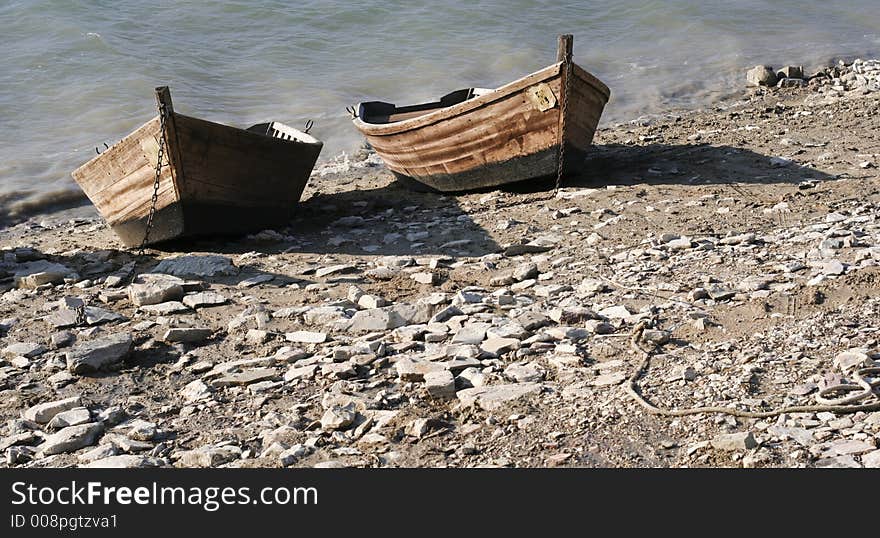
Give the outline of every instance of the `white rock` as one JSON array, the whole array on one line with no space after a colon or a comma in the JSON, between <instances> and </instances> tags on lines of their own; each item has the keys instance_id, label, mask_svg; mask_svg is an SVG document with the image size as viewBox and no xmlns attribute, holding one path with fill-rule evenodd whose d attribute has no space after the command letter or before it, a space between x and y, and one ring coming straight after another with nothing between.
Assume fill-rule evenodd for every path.
<instances>
[{"instance_id":1,"label":"white rock","mask_svg":"<svg viewBox=\"0 0 880 538\"><path fill-rule=\"evenodd\" d=\"M38 404L29 408L21 413L22 418L42 424L48 423L58 414L82 406L82 400L80 396L75 396L69 398Z\"/></svg>"}]
</instances>

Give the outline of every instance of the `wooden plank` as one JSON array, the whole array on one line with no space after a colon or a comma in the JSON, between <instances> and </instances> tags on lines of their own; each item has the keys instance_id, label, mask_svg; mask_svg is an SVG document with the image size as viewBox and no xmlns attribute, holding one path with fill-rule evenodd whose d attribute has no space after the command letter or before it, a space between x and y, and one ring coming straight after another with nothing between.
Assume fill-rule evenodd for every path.
<instances>
[{"instance_id":1,"label":"wooden plank","mask_svg":"<svg viewBox=\"0 0 880 538\"><path fill-rule=\"evenodd\" d=\"M571 59L573 52L573 34L562 34L558 36L557 53L556 62L564 62L567 58Z\"/></svg>"},{"instance_id":2,"label":"wooden plank","mask_svg":"<svg viewBox=\"0 0 880 538\"><path fill-rule=\"evenodd\" d=\"M322 142L310 143L272 137L176 113L177 134L181 144L186 150L182 156L182 167L185 172L181 195L182 201L197 203L260 206L293 206L298 202L322 147Z\"/></svg>"}]
</instances>

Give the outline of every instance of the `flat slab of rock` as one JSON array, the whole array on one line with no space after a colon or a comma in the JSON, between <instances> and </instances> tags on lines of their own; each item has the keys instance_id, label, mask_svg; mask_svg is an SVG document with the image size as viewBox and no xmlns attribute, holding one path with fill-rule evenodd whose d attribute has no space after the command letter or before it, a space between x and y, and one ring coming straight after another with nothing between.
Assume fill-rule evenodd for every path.
<instances>
[{"instance_id":1,"label":"flat slab of rock","mask_svg":"<svg viewBox=\"0 0 880 538\"><path fill-rule=\"evenodd\" d=\"M75 273L72 269L61 264L50 262L47 260L38 260L18 264L14 269L13 276L17 286L20 288L35 288L47 284L55 284L63 282L64 278Z\"/></svg>"},{"instance_id":2,"label":"flat slab of rock","mask_svg":"<svg viewBox=\"0 0 880 538\"><path fill-rule=\"evenodd\" d=\"M108 468L112 469L127 468L150 468L163 467L167 466L164 460L158 458L136 455L125 454L123 455L116 455L98 459L86 464L80 465L79 468Z\"/></svg>"},{"instance_id":3,"label":"flat slab of rock","mask_svg":"<svg viewBox=\"0 0 880 538\"><path fill-rule=\"evenodd\" d=\"M46 352L47 350L42 344L26 342L24 343L16 343L6 346L0 353L1 356L9 357L22 356L28 358L34 358Z\"/></svg>"},{"instance_id":4,"label":"flat slab of rock","mask_svg":"<svg viewBox=\"0 0 880 538\"><path fill-rule=\"evenodd\" d=\"M57 430L76 425L85 424L91 421L91 413L86 407L76 407L75 408L56 414L48 424L49 428Z\"/></svg>"},{"instance_id":5,"label":"flat slab of rock","mask_svg":"<svg viewBox=\"0 0 880 538\"><path fill-rule=\"evenodd\" d=\"M157 266L153 268L152 272L184 277L191 277L200 278L236 275L238 270L229 258L221 255L187 255L163 260Z\"/></svg>"},{"instance_id":6,"label":"flat slab of rock","mask_svg":"<svg viewBox=\"0 0 880 538\"><path fill-rule=\"evenodd\" d=\"M214 380L212 383L215 387L221 387L239 385L248 385L252 383L274 379L278 377L278 373L275 369L269 368L257 368L241 372L228 374Z\"/></svg>"},{"instance_id":7,"label":"flat slab of rock","mask_svg":"<svg viewBox=\"0 0 880 538\"><path fill-rule=\"evenodd\" d=\"M131 351L132 343L132 337L130 333L120 333L90 341L79 343L66 354L67 367L70 372L76 374L92 373L106 368L119 362Z\"/></svg>"},{"instance_id":8,"label":"flat slab of rock","mask_svg":"<svg viewBox=\"0 0 880 538\"><path fill-rule=\"evenodd\" d=\"M738 432L736 433L719 435L711 440L711 446L717 450L734 452L748 450L756 447L757 443L751 432Z\"/></svg>"},{"instance_id":9,"label":"flat slab of rock","mask_svg":"<svg viewBox=\"0 0 880 538\"><path fill-rule=\"evenodd\" d=\"M159 315L167 315L189 311L189 308L181 302L177 301L170 301L161 303L144 306L138 308L142 311Z\"/></svg>"},{"instance_id":10,"label":"flat slab of rock","mask_svg":"<svg viewBox=\"0 0 880 538\"><path fill-rule=\"evenodd\" d=\"M286 333L285 337L287 341L297 343L310 343L317 344L326 342L328 338L327 334L323 332L301 331L294 331L296 332Z\"/></svg>"},{"instance_id":11,"label":"flat slab of rock","mask_svg":"<svg viewBox=\"0 0 880 538\"><path fill-rule=\"evenodd\" d=\"M498 356L520 348L521 342L519 339L513 338L490 338L480 343L480 349L494 356Z\"/></svg>"},{"instance_id":12,"label":"flat slab of rock","mask_svg":"<svg viewBox=\"0 0 880 538\"><path fill-rule=\"evenodd\" d=\"M395 367L401 381L424 381L426 374L433 372L446 371L446 367L441 363L424 360L413 359L408 357L404 357L397 360Z\"/></svg>"},{"instance_id":13,"label":"flat slab of rock","mask_svg":"<svg viewBox=\"0 0 880 538\"><path fill-rule=\"evenodd\" d=\"M152 305L180 299L184 294L183 285L184 281L179 278L163 274L143 274L138 277L137 281L131 284L127 289L129 300L136 306Z\"/></svg>"},{"instance_id":14,"label":"flat slab of rock","mask_svg":"<svg viewBox=\"0 0 880 538\"><path fill-rule=\"evenodd\" d=\"M486 411L494 411L513 401L518 400L527 396L540 393L542 389L541 385L537 383L517 383L511 384L476 387L458 391L457 396L463 406L467 407L478 406Z\"/></svg>"},{"instance_id":15,"label":"flat slab of rock","mask_svg":"<svg viewBox=\"0 0 880 538\"><path fill-rule=\"evenodd\" d=\"M64 428L56 433L49 436L42 444L38 446L38 454L44 456L72 452L94 444L105 429L101 423L90 423Z\"/></svg>"},{"instance_id":16,"label":"flat slab of rock","mask_svg":"<svg viewBox=\"0 0 880 538\"><path fill-rule=\"evenodd\" d=\"M181 467L192 467L203 468L216 467L241 458L241 449L234 446L206 446L198 449L180 452L177 456L176 466Z\"/></svg>"},{"instance_id":17,"label":"flat slab of rock","mask_svg":"<svg viewBox=\"0 0 880 538\"><path fill-rule=\"evenodd\" d=\"M58 414L82 406L82 401L80 396L75 396L70 398L38 404L25 410L21 414L22 418L42 424L48 423Z\"/></svg>"},{"instance_id":18,"label":"flat slab of rock","mask_svg":"<svg viewBox=\"0 0 880 538\"><path fill-rule=\"evenodd\" d=\"M200 308L224 305L229 301L225 296L215 292L198 292L184 296L182 302L190 308Z\"/></svg>"},{"instance_id":19,"label":"flat slab of rock","mask_svg":"<svg viewBox=\"0 0 880 538\"><path fill-rule=\"evenodd\" d=\"M171 343L199 343L208 339L213 333L213 329L207 328L172 328L167 330L163 336L163 341Z\"/></svg>"},{"instance_id":20,"label":"flat slab of rock","mask_svg":"<svg viewBox=\"0 0 880 538\"><path fill-rule=\"evenodd\" d=\"M455 382L453 374L447 369L428 372L424 375L425 386L429 395L435 398L442 399L450 399L454 398L456 393L455 388Z\"/></svg>"}]
</instances>

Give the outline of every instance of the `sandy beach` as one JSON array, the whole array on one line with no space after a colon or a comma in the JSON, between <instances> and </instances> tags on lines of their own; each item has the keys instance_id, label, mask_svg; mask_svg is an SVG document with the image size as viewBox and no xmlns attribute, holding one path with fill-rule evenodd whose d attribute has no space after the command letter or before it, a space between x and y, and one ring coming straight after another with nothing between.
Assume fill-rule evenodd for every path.
<instances>
[{"instance_id":1,"label":"sandy beach","mask_svg":"<svg viewBox=\"0 0 880 538\"><path fill-rule=\"evenodd\" d=\"M650 403L665 410L717 406L744 411L771 411L787 406L814 406L826 388L855 381L854 370L878 365L880 150L880 93L870 89L880 63L835 67L794 88L744 88L741 97L702 110L676 111L598 130L584 177L568 179L557 194L549 183L454 195L414 192L396 182L375 154L366 149L315 169L291 226L237 238L211 238L150 249L142 256L124 248L90 205L30 217L0 231L0 467L195 467L547 467L880 467L880 411L798 412L757 419L711 412L673 418L650 413L630 395L631 380ZM651 367L640 373L641 349L649 349Z\"/></svg>"}]
</instances>

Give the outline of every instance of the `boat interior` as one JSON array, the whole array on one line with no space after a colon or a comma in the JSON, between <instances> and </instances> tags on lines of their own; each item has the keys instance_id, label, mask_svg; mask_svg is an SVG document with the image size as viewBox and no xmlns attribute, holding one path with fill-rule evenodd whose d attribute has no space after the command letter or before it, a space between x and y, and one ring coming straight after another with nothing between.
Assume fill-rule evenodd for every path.
<instances>
[{"instance_id":1,"label":"boat interior","mask_svg":"<svg viewBox=\"0 0 880 538\"><path fill-rule=\"evenodd\" d=\"M387 124L407 120L425 115L435 111L452 106L494 91L493 89L477 88L466 88L449 93L434 102L399 107L393 104L377 101L360 103L357 116L365 123L378 124Z\"/></svg>"},{"instance_id":2,"label":"boat interior","mask_svg":"<svg viewBox=\"0 0 880 538\"><path fill-rule=\"evenodd\" d=\"M294 128L280 122L267 122L254 125L246 129L248 131L284 140L313 144L321 142L307 133ZM312 125L308 124L307 129Z\"/></svg>"}]
</instances>

